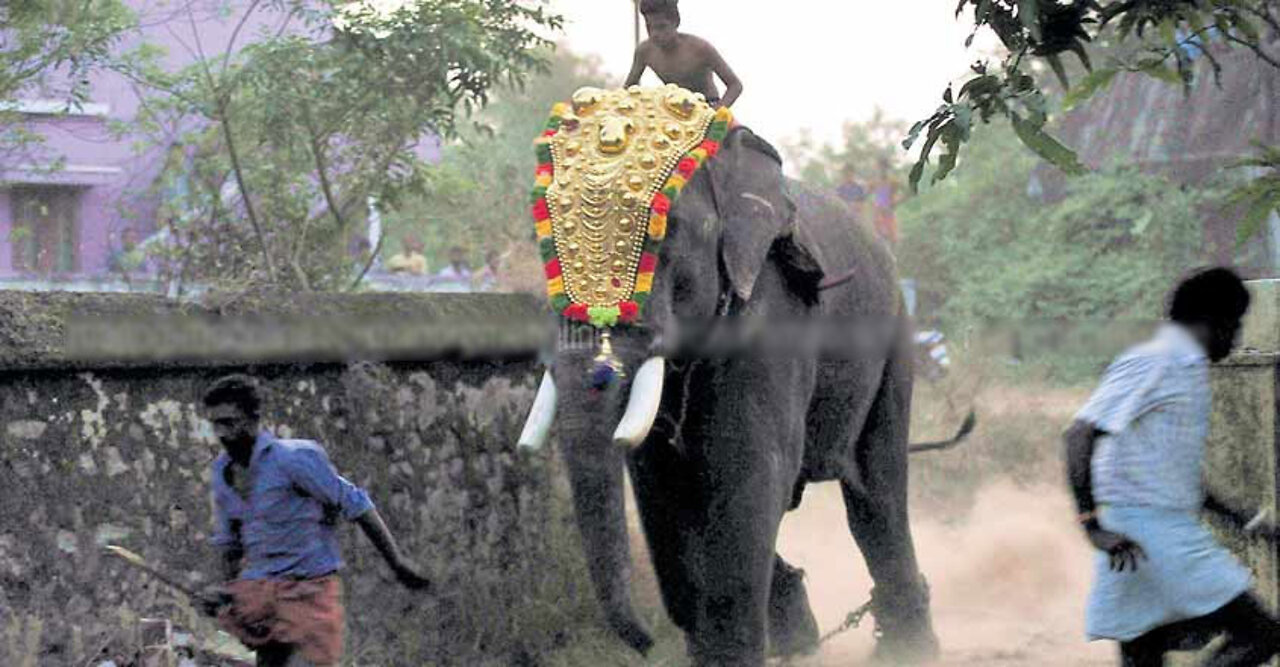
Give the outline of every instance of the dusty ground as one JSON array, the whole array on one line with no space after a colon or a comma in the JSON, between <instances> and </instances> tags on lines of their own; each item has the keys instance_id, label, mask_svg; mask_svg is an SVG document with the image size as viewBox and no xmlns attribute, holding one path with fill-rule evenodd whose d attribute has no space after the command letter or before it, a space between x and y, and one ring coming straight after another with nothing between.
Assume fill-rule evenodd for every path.
<instances>
[{"instance_id":1,"label":"dusty ground","mask_svg":"<svg viewBox=\"0 0 1280 667\"><path fill-rule=\"evenodd\" d=\"M920 456L912 461L913 528L922 568L932 585L935 628L943 645L942 665L1009 667L1090 667L1116 664L1114 644L1085 642L1082 617L1091 574L1092 552L1076 528L1058 457L1058 434L1087 397L1088 389L1012 386L977 379L969 387L920 387L913 427L916 439L933 439L950 433L967 409L966 396L972 396L979 413L979 428L962 450ZM839 486L823 483L808 488L802 506L783 520L778 549L790 562L804 569L812 605L822 633L837 628L849 612L867 600L872 585L862 558L847 529ZM817 655L790 663L798 667L851 666L865 664L874 643L871 618L864 626L834 637ZM654 612L650 622L663 625L645 546L632 510L638 603ZM610 664L653 664L670 666L686 664L678 633L668 626L649 661L617 657ZM561 664L584 664L580 655Z\"/></svg>"},{"instance_id":2,"label":"dusty ground","mask_svg":"<svg viewBox=\"0 0 1280 667\"><path fill-rule=\"evenodd\" d=\"M933 588L935 623L944 651L943 665L992 665L1024 667L1114 665L1114 647L1104 643L1086 643L1083 638L1083 607L1089 581L1090 550L1074 529L1068 497L1061 488L1045 485L1022 490L1007 482L997 482L981 490L969 519L949 525L922 515L914 522L921 567L928 574ZM839 491L833 484L811 487L801 508L784 520L779 548L786 558L806 570L811 602L823 633L837 627L849 611L864 602L871 585L866 569L847 531L838 530L845 518ZM816 657L794 663L804 667L863 664L873 645L872 628L864 626L833 638Z\"/></svg>"}]
</instances>

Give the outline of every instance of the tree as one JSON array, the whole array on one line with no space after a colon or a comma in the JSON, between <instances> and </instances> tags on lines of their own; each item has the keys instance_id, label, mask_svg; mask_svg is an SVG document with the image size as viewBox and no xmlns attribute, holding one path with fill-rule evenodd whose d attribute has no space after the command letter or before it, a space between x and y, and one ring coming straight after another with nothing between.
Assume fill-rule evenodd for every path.
<instances>
[{"instance_id":1,"label":"tree","mask_svg":"<svg viewBox=\"0 0 1280 667\"><path fill-rule=\"evenodd\" d=\"M108 60L119 38L135 24L135 18L120 0L15 0L0 3L0 78L0 161L19 161L15 156L38 145L41 136L25 130L15 102L35 92L43 98L62 98L72 108L84 103L88 92L88 73Z\"/></svg>"},{"instance_id":2,"label":"tree","mask_svg":"<svg viewBox=\"0 0 1280 667\"><path fill-rule=\"evenodd\" d=\"M799 165L799 177L806 182L829 187L838 185L842 174L847 170L865 177L871 174L882 161L892 164L897 162L899 151L898 142L906 130L906 123L887 117L882 109L877 108L870 120L863 122L846 122L843 127L843 143L838 147L829 144L817 145L810 135L802 135L798 141L788 142L784 147L790 162Z\"/></svg>"},{"instance_id":3,"label":"tree","mask_svg":"<svg viewBox=\"0 0 1280 667\"><path fill-rule=\"evenodd\" d=\"M1215 48L1245 48L1270 66L1280 68L1274 42L1280 35L1280 15L1273 0L960 0L956 9L957 16L971 9L975 35L980 31L992 31L1004 46L1005 59L996 65L984 61L972 65L973 76L956 91L949 86L943 95L943 103L932 116L915 124L903 144L908 149L923 137L919 156L910 176L911 187L918 188L932 152L940 143L944 150L931 180L942 181L956 166L962 146L969 141L975 123L1006 117L1022 143L1067 173L1078 175L1087 172L1075 153L1045 132L1050 109L1043 82L1034 74L1037 63L1052 71L1073 104L1104 89L1120 71L1141 72L1189 87L1195 66L1190 50L1203 54L1216 75L1221 66L1214 54ZM1270 178L1236 194L1253 212L1241 234L1256 232L1270 210L1280 210L1280 171L1275 160L1264 154L1254 163L1267 171ZM1072 54L1088 74L1072 88L1067 56ZM1106 53L1104 66L1096 69L1090 54Z\"/></svg>"},{"instance_id":4,"label":"tree","mask_svg":"<svg viewBox=\"0 0 1280 667\"><path fill-rule=\"evenodd\" d=\"M527 82L523 87L503 86L495 91L492 103L478 116L478 124L463 129L455 140L444 147L441 164L425 171L426 185L384 218L393 243L406 233L417 235L424 243L427 255L442 259L451 245L466 246L460 239L484 239L485 247L467 247L474 261L489 249L509 254L508 270L518 287L534 291L545 290L541 265L537 265L528 197L536 164L532 142L544 128L552 105L568 98L578 87L601 84L604 78L597 61L585 59L563 48L545 54L550 63L548 71Z\"/></svg>"},{"instance_id":5,"label":"tree","mask_svg":"<svg viewBox=\"0 0 1280 667\"><path fill-rule=\"evenodd\" d=\"M1037 158L1017 148L1021 139L1010 128L994 126L977 129L966 167L942 182L927 185L898 209L903 238L898 252L902 273L918 279L923 310L952 323L991 320L1153 319L1161 315L1161 299L1169 283L1198 261L1202 234L1200 216L1204 207L1220 203L1226 191L1221 183L1192 189L1117 163L1070 181L1065 198L1046 202L1027 187Z\"/></svg>"},{"instance_id":6,"label":"tree","mask_svg":"<svg viewBox=\"0 0 1280 667\"><path fill-rule=\"evenodd\" d=\"M114 67L152 91L139 122L158 144L180 129L179 156L160 184L168 193L169 257L184 280L311 290L350 287L358 270L347 251L348 238L362 225L369 201L393 211L408 193L422 192L429 182L422 144L434 137L456 137L466 117L486 105L495 86L521 84L532 73L545 69L543 30L559 29L561 18L521 0L403 0L391 3L285 0L251 0L236 15L237 32L270 13L273 26L239 48L235 38L223 53L203 53L194 64L174 73L160 68L155 49L145 46L120 59Z\"/></svg>"}]
</instances>

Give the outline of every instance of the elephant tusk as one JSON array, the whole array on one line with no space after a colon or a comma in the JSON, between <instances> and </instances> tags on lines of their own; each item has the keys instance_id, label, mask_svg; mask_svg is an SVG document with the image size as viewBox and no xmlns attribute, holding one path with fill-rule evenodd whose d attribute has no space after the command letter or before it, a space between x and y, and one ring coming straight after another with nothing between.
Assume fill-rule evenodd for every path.
<instances>
[{"instance_id":1,"label":"elephant tusk","mask_svg":"<svg viewBox=\"0 0 1280 667\"><path fill-rule=\"evenodd\" d=\"M555 383L549 370L544 373L542 381L518 443L519 448L539 449L545 444L555 415L557 399Z\"/></svg>"},{"instance_id":2,"label":"elephant tusk","mask_svg":"<svg viewBox=\"0 0 1280 667\"><path fill-rule=\"evenodd\" d=\"M632 448L639 446L648 435L655 421L662 396L665 371L664 357L656 356L646 360L637 373L632 385L625 413L613 436L614 442Z\"/></svg>"}]
</instances>

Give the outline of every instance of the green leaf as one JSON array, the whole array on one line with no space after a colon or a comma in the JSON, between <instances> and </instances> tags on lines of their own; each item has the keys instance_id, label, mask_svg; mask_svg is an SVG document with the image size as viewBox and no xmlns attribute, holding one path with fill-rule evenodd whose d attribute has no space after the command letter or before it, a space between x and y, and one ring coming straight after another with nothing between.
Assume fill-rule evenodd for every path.
<instances>
[{"instance_id":1,"label":"green leaf","mask_svg":"<svg viewBox=\"0 0 1280 667\"><path fill-rule=\"evenodd\" d=\"M1070 81L1065 67L1060 57L1056 53L1045 57L1062 85L1064 90L1070 90Z\"/></svg>"},{"instance_id":2,"label":"green leaf","mask_svg":"<svg viewBox=\"0 0 1280 667\"><path fill-rule=\"evenodd\" d=\"M1095 71L1082 80L1079 85L1070 91L1063 100L1064 109L1069 111L1101 90L1108 88L1120 70L1113 68L1108 68Z\"/></svg>"},{"instance_id":3,"label":"green leaf","mask_svg":"<svg viewBox=\"0 0 1280 667\"><path fill-rule=\"evenodd\" d=\"M1255 199L1242 219L1237 226L1237 244L1242 245L1261 232L1269 218L1273 213L1280 216L1280 192L1272 192L1267 196L1261 196Z\"/></svg>"},{"instance_id":4,"label":"green leaf","mask_svg":"<svg viewBox=\"0 0 1280 667\"><path fill-rule=\"evenodd\" d=\"M1139 64L1139 69L1144 73L1155 78L1177 85L1184 85L1184 80L1181 74L1176 70L1165 67L1161 61L1146 61Z\"/></svg>"},{"instance_id":5,"label":"green leaf","mask_svg":"<svg viewBox=\"0 0 1280 667\"><path fill-rule=\"evenodd\" d=\"M1037 154L1066 173L1072 175L1081 175L1088 173L1088 169L1080 163L1076 153L1063 145L1043 131L1041 127L1022 118L1016 113L1011 115L1012 123L1016 134L1023 143Z\"/></svg>"},{"instance_id":6,"label":"green leaf","mask_svg":"<svg viewBox=\"0 0 1280 667\"><path fill-rule=\"evenodd\" d=\"M1042 36L1039 21L1039 4L1038 0L1018 0L1018 12L1019 18L1024 26L1031 34L1036 41L1042 41Z\"/></svg>"},{"instance_id":7,"label":"green leaf","mask_svg":"<svg viewBox=\"0 0 1280 667\"><path fill-rule=\"evenodd\" d=\"M909 182L910 188L913 194L918 192L918 186L923 174L924 169L928 162L929 154L941 135L937 126L932 126L928 134L926 142L923 147L919 158L911 170L909 177Z\"/></svg>"}]
</instances>

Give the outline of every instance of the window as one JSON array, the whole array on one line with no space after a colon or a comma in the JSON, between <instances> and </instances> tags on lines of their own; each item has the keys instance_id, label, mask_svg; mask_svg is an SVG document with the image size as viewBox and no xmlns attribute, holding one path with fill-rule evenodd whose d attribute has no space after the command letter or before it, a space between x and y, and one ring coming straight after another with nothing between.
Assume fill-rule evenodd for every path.
<instances>
[{"instance_id":1,"label":"window","mask_svg":"<svg viewBox=\"0 0 1280 667\"><path fill-rule=\"evenodd\" d=\"M15 187L11 192L13 224L10 234L11 259L14 271L44 275L75 272L78 267L78 231L79 191L74 187Z\"/></svg>"}]
</instances>

